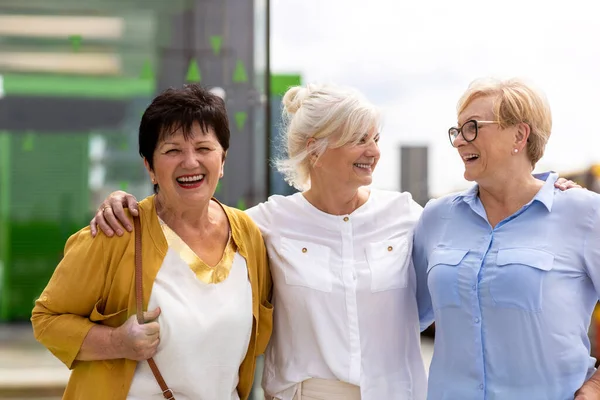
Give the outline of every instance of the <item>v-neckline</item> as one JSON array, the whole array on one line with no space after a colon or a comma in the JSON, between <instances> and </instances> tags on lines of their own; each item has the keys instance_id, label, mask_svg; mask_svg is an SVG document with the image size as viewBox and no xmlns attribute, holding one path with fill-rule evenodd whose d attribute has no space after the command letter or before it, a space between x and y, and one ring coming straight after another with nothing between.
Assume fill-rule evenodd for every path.
<instances>
[{"instance_id":1,"label":"v-neckline","mask_svg":"<svg viewBox=\"0 0 600 400\"><path fill-rule=\"evenodd\" d=\"M195 253L184 240L163 221L159 218L160 224L168 244L169 248L173 249L189 267L200 281L209 284L214 284L222 282L227 278L231 270L236 252L234 243L232 239L232 233L230 228L227 244L220 260L215 266L210 266Z\"/></svg>"}]
</instances>

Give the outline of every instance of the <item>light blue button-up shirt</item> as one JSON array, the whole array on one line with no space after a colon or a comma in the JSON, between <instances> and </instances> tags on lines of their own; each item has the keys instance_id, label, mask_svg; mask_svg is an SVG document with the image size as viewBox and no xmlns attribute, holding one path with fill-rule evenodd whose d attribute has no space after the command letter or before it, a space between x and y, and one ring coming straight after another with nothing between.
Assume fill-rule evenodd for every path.
<instances>
[{"instance_id":1,"label":"light blue button-up shirt","mask_svg":"<svg viewBox=\"0 0 600 400\"><path fill-rule=\"evenodd\" d=\"M428 399L475 400L572 400L574 393L595 371L587 333L594 307L600 296L600 195L582 189L573 189L562 192L553 186L558 176L554 173L541 177L547 182L530 203L492 228L488 222L484 208L479 198L477 185L468 191L431 201L425 208L415 232L413 258L417 273L420 320L426 325L435 316L436 334L428 388Z\"/></svg>"}]
</instances>

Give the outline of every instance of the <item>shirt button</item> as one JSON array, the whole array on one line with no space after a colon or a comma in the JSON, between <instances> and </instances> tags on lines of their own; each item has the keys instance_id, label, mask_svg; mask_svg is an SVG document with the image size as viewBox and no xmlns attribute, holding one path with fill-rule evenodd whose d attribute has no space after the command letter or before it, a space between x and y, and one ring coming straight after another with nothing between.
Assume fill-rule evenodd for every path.
<instances>
[{"instance_id":1,"label":"shirt button","mask_svg":"<svg viewBox=\"0 0 600 400\"><path fill-rule=\"evenodd\" d=\"M392 246L388 246L387 250L390 252L394 249L393 248Z\"/></svg>"},{"instance_id":2,"label":"shirt button","mask_svg":"<svg viewBox=\"0 0 600 400\"><path fill-rule=\"evenodd\" d=\"M347 216L343 218L343 220L344 222L348 222L349 220L349 216L348 218Z\"/></svg>"},{"instance_id":3,"label":"shirt button","mask_svg":"<svg viewBox=\"0 0 600 400\"><path fill-rule=\"evenodd\" d=\"M307 248L302 248L302 252L305 253L307 252Z\"/></svg>"},{"instance_id":4,"label":"shirt button","mask_svg":"<svg viewBox=\"0 0 600 400\"><path fill-rule=\"evenodd\" d=\"M477 288L476 284L475 286L474 284L472 287L473 290L476 290Z\"/></svg>"},{"instance_id":5,"label":"shirt button","mask_svg":"<svg viewBox=\"0 0 600 400\"><path fill-rule=\"evenodd\" d=\"M481 320L477 317L474 319L475 323L479 323L480 321Z\"/></svg>"},{"instance_id":6,"label":"shirt button","mask_svg":"<svg viewBox=\"0 0 600 400\"><path fill-rule=\"evenodd\" d=\"M480 384L479 387L480 390L483 390L484 386L483 384Z\"/></svg>"}]
</instances>

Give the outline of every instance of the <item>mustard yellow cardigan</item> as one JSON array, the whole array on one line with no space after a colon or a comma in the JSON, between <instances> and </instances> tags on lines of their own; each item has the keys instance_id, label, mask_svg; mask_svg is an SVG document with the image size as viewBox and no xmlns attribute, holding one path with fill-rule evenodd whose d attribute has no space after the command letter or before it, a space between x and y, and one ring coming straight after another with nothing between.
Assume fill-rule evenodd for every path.
<instances>
[{"instance_id":1,"label":"mustard yellow cardigan","mask_svg":"<svg viewBox=\"0 0 600 400\"><path fill-rule=\"evenodd\" d=\"M126 399L135 370L137 361L125 359L98 361L79 361L75 359L89 330L97 323L117 328L136 312L134 282L134 233L126 233L121 237L108 238L101 233L95 238L91 237L89 226L71 236L66 243L64 256L46 287L35 304L31 319L36 339L43 344L72 371L63 399L89 400ZM272 284L266 251L259 229L244 212L223 205L229 220L233 238L240 254L246 261L252 290L253 328L248 350L239 370L239 383L237 389L241 400L248 398L253 382L256 357L264 352L271 335L273 310L269 300ZM166 254L168 246L155 211L154 196L150 196L139 203L141 221L144 299L144 310L147 309L153 283Z\"/></svg>"}]
</instances>

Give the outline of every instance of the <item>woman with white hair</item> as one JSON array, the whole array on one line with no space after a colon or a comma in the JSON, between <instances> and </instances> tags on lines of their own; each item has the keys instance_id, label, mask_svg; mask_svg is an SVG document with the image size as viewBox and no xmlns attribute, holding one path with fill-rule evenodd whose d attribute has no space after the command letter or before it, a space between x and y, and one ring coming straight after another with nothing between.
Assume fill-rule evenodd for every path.
<instances>
[{"instance_id":1,"label":"woman with white hair","mask_svg":"<svg viewBox=\"0 0 600 400\"><path fill-rule=\"evenodd\" d=\"M422 400L426 398L426 375L420 350L420 330L431 324L433 316L427 315L419 322L416 300L416 277L411 261L413 229L423 209L408 194L368 188L380 157L379 142L380 113L355 90L331 85L309 85L290 88L283 98L288 158L278 161L278 168L300 192L289 196L276 196L246 211L261 229L268 250L273 280L274 321L272 338L266 353L263 386L269 398L285 400L320 399L368 400L399 399ZM135 197L122 192L114 192L103 204L92 222L109 235L130 223L123 213L123 204L136 211Z\"/></svg>"}]
</instances>

